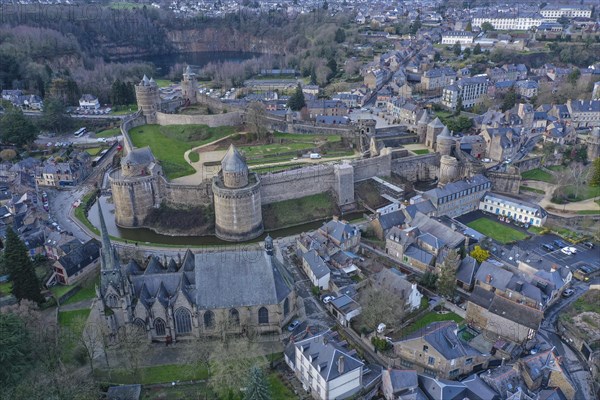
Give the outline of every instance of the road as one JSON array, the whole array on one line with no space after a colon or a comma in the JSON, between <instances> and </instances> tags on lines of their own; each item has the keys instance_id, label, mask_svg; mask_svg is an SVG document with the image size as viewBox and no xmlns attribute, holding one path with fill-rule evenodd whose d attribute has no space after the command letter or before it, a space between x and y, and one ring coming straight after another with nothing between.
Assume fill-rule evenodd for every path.
<instances>
[{"instance_id":1,"label":"road","mask_svg":"<svg viewBox=\"0 0 600 400\"><path fill-rule=\"evenodd\" d=\"M576 352L558 335L556 326L559 314L568 306L572 304L588 290L588 286L580 282L576 281L572 287L575 291L574 295L566 299L562 298L545 311L545 317L537 334L544 339L550 346L554 346L558 355L563 357L563 368L567 371L577 390L575 397L577 399L590 399L594 398L591 374Z\"/></svg>"}]
</instances>

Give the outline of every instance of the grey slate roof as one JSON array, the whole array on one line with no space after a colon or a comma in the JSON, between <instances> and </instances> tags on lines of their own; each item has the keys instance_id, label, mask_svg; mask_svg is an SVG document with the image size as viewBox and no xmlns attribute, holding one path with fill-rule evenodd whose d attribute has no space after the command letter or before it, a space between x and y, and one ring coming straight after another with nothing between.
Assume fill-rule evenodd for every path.
<instances>
[{"instance_id":1,"label":"grey slate roof","mask_svg":"<svg viewBox=\"0 0 600 400\"><path fill-rule=\"evenodd\" d=\"M303 259L306 261L316 278L319 279L325 276L330 273L330 270L319 255L316 250L312 249L307 252L303 254Z\"/></svg>"},{"instance_id":2,"label":"grey slate roof","mask_svg":"<svg viewBox=\"0 0 600 400\"><path fill-rule=\"evenodd\" d=\"M543 311L535 309L525 305L517 303L488 291L480 287L476 287L468 300L486 309L490 312L504 318L534 330L538 329L543 318Z\"/></svg>"},{"instance_id":3,"label":"grey slate roof","mask_svg":"<svg viewBox=\"0 0 600 400\"><path fill-rule=\"evenodd\" d=\"M399 226L403 224L406 218L404 212L401 210L397 210L392 212L378 216L378 220L382 229L385 231L395 226Z\"/></svg>"},{"instance_id":4,"label":"grey slate roof","mask_svg":"<svg viewBox=\"0 0 600 400\"><path fill-rule=\"evenodd\" d=\"M475 188L480 185L485 185L491 183L484 175L479 174L474 176L470 179L465 179L450 183L447 184L440 188L432 189L423 193L423 197L431 200L433 204L438 204L438 199L465 191L472 188Z\"/></svg>"},{"instance_id":5,"label":"grey slate roof","mask_svg":"<svg viewBox=\"0 0 600 400\"><path fill-rule=\"evenodd\" d=\"M225 172L233 172L238 173L247 172L247 165L245 160L241 154L233 144L231 144L221 163L222 170Z\"/></svg>"},{"instance_id":6,"label":"grey slate roof","mask_svg":"<svg viewBox=\"0 0 600 400\"><path fill-rule=\"evenodd\" d=\"M471 285L474 281L475 274L478 268L478 264L476 260L470 256L468 254L460 263L456 273L456 278L457 280L466 284Z\"/></svg>"},{"instance_id":7,"label":"grey slate roof","mask_svg":"<svg viewBox=\"0 0 600 400\"><path fill-rule=\"evenodd\" d=\"M461 383L459 382L441 379L437 379L423 375L419 375L418 378L420 386L422 389L431 400L463 400L467 391L466 387Z\"/></svg>"},{"instance_id":8,"label":"grey slate roof","mask_svg":"<svg viewBox=\"0 0 600 400\"><path fill-rule=\"evenodd\" d=\"M473 400L496 400L500 399L500 396L476 374L471 375L460 382L467 388L468 392L468 399Z\"/></svg>"},{"instance_id":9,"label":"grey slate roof","mask_svg":"<svg viewBox=\"0 0 600 400\"><path fill-rule=\"evenodd\" d=\"M466 238L460 233L448 227L442 223L432 218L420 213L417 213L413 220L410 222L410 226L418 228L422 235L418 237L434 247L439 248L446 246L450 248L454 248L461 244ZM437 243L431 243L432 238L428 238L423 234L429 234L437 240Z\"/></svg>"},{"instance_id":10,"label":"grey slate roof","mask_svg":"<svg viewBox=\"0 0 600 400\"><path fill-rule=\"evenodd\" d=\"M434 213L436 209L430 200L425 200L412 205L410 205L403 210L406 215L412 219L416 216L418 212L427 215Z\"/></svg>"},{"instance_id":11,"label":"grey slate roof","mask_svg":"<svg viewBox=\"0 0 600 400\"><path fill-rule=\"evenodd\" d=\"M458 326L456 322L452 321L442 321L440 322L434 322L400 339L397 343L409 341L416 339L423 339L433 347L448 360L450 360L466 356L476 356L482 354L463 341L457 336Z\"/></svg>"},{"instance_id":12,"label":"grey slate roof","mask_svg":"<svg viewBox=\"0 0 600 400\"><path fill-rule=\"evenodd\" d=\"M155 158L149 147L145 147L143 148L136 148L132 150L124 157L122 162L126 164L129 163L133 165L142 165L149 164L155 162Z\"/></svg>"},{"instance_id":13,"label":"grey slate roof","mask_svg":"<svg viewBox=\"0 0 600 400\"><path fill-rule=\"evenodd\" d=\"M343 243L345 240L347 238L358 234L358 229L356 226L337 220L331 220L323 225L320 229L323 232L329 235L333 239L341 243Z\"/></svg>"},{"instance_id":14,"label":"grey slate roof","mask_svg":"<svg viewBox=\"0 0 600 400\"><path fill-rule=\"evenodd\" d=\"M510 281L513 276L513 273L497 266L488 261L484 261L480 266L475 276L476 280L486 283L486 279L489 274L491 277L491 281L489 284L494 287L501 290L505 290Z\"/></svg>"},{"instance_id":15,"label":"grey slate roof","mask_svg":"<svg viewBox=\"0 0 600 400\"><path fill-rule=\"evenodd\" d=\"M406 249L404 252L404 255L411 258L419 261L427 265L431 265L434 257L433 255L429 253L415 245L411 244Z\"/></svg>"},{"instance_id":16,"label":"grey slate roof","mask_svg":"<svg viewBox=\"0 0 600 400\"><path fill-rule=\"evenodd\" d=\"M319 373L325 381L329 382L347 373L363 367L364 363L350 355L349 351L337 342L334 339L328 331L324 333L295 343L295 348L307 357L311 356L313 360L312 365L316 368L321 365ZM341 375L338 367L339 359L343 357L343 369Z\"/></svg>"},{"instance_id":17,"label":"grey slate roof","mask_svg":"<svg viewBox=\"0 0 600 400\"><path fill-rule=\"evenodd\" d=\"M68 276L72 276L99 258L100 254L100 242L95 239L91 239L84 244L74 248L70 253L60 258L58 261L63 267Z\"/></svg>"}]
</instances>

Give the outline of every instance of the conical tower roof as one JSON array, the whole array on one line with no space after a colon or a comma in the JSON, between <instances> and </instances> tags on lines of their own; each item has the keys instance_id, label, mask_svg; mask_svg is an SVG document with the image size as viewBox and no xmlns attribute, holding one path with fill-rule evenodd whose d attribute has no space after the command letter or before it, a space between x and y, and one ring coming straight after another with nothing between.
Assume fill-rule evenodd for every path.
<instances>
[{"instance_id":1,"label":"conical tower roof","mask_svg":"<svg viewBox=\"0 0 600 400\"><path fill-rule=\"evenodd\" d=\"M147 85L149 84L149 80L148 78L144 73L144 75L141 82L139 82L143 85Z\"/></svg>"},{"instance_id":2,"label":"conical tower roof","mask_svg":"<svg viewBox=\"0 0 600 400\"><path fill-rule=\"evenodd\" d=\"M444 126L444 127L438 138L441 137L447 138L451 138L451 135L449 130L447 126Z\"/></svg>"},{"instance_id":3,"label":"conical tower roof","mask_svg":"<svg viewBox=\"0 0 600 400\"><path fill-rule=\"evenodd\" d=\"M429 119L427 111L425 110L422 114L420 120L417 122L420 124L427 124Z\"/></svg>"},{"instance_id":4,"label":"conical tower roof","mask_svg":"<svg viewBox=\"0 0 600 400\"><path fill-rule=\"evenodd\" d=\"M233 144L231 144L228 150L221 163L221 165L223 172L241 173L247 171L247 165L245 160L241 154Z\"/></svg>"},{"instance_id":5,"label":"conical tower roof","mask_svg":"<svg viewBox=\"0 0 600 400\"><path fill-rule=\"evenodd\" d=\"M429 126L433 128L443 128L444 126L444 125L439 118L440 117L436 117L432 122L430 122L428 126Z\"/></svg>"}]
</instances>

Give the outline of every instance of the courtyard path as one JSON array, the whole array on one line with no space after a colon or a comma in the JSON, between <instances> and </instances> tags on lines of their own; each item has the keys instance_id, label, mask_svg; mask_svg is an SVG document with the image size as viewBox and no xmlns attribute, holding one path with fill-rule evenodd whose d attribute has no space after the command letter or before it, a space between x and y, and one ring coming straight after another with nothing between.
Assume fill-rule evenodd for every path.
<instances>
[{"instance_id":1,"label":"courtyard path","mask_svg":"<svg viewBox=\"0 0 600 400\"><path fill-rule=\"evenodd\" d=\"M545 191L544 197L539 201L539 205L545 208L549 212L553 214L565 216L572 216L567 213L574 213L578 211L589 210L596 210L600 211L600 205L594 201L600 200L600 196L576 202L561 204L553 203L551 200L553 193L556 188L555 184L540 181L530 180L525 180L521 182L529 187Z\"/></svg>"}]
</instances>

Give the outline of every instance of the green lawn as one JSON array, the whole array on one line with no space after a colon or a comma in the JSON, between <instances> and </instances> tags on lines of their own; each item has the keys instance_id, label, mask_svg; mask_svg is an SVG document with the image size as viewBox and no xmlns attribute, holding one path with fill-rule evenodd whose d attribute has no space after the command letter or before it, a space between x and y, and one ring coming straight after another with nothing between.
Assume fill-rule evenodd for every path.
<instances>
[{"instance_id":1,"label":"green lawn","mask_svg":"<svg viewBox=\"0 0 600 400\"><path fill-rule=\"evenodd\" d=\"M200 160L200 156L198 152L190 152L189 157L190 161L196 163L194 162L198 162Z\"/></svg>"},{"instance_id":2,"label":"green lawn","mask_svg":"<svg viewBox=\"0 0 600 400\"><path fill-rule=\"evenodd\" d=\"M577 193L575 186L569 185L570 186L563 187L556 191L565 195L568 201L575 202L584 200L600 196L600 186L594 186L596 187L588 186L582 186Z\"/></svg>"},{"instance_id":3,"label":"green lawn","mask_svg":"<svg viewBox=\"0 0 600 400\"><path fill-rule=\"evenodd\" d=\"M124 115L133 113L137 111L138 111L138 107L135 103L133 104L124 105L118 106L113 106L112 108L112 112L110 112L114 115Z\"/></svg>"},{"instance_id":4,"label":"green lawn","mask_svg":"<svg viewBox=\"0 0 600 400\"><path fill-rule=\"evenodd\" d=\"M419 149L415 150L410 150L414 153L418 155L427 154L429 154L429 150L427 149Z\"/></svg>"},{"instance_id":5,"label":"green lawn","mask_svg":"<svg viewBox=\"0 0 600 400\"><path fill-rule=\"evenodd\" d=\"M99 230L94 226L91 223L88 219L86 215L85 205L95 193L94 191L88 193L81 199L81 203L79 207L75 208L74 212L74 216L85 225L88 229L97 234L99 234Z\"/></svg>"},{"instance_id":6,"label":"green lawn","mask_svg":"<svg viewBox=\"0 0 600 400\"><path fill-rule=\"evenodd\" d=\"M50 287L50 290L56 298L59 298L69 291L75 286L72 285L57 285Z\"/></svg>"},{"instance_id":7,"label":"green lawn","mask_svg":"<svg viewBox=\"0 0 600 400\"><path fill-rule=\"evenodd\" d=\"M212 128L205 125L173 125L169 126L149 125L145 125L131 129L129 133L134 146L139 147L150 146L155 157L160 160L166 176L170 179L181 177L194 173L195 171L184 159L183 154L191 148L199 146L213 141L234 133L235 128L227 126Z\"/></svg>"},{"instance_id":8,"label":"green lawn","mask_svg":"<svg viewBox=\"0 0 600 400\"><path fill-rule=\"evenodd\" d=\"M315 220L322 219L329 217L333 214L335 207L335 203L332 197L328 192L295 199L268 204L262 207L262 212L264 223L266 229L275 229Z\"/></svg>"},{"instance_id":9,"label":"green lawn","mask_svg":"<svg viewBox=\"0 0 600 400\"><path fill-rule=\"evenodd\" d=\"M205 382L191 385L180 385L165 387L142 388L141 400L153 400L176 399L213 399L217 398Z\"/></svg>"},{"instance_id":10,"label":"green lawn","mask_svg":"<svg viewBox=\"0 0 600 400\"><path fill-rule=\"evenodd\" d=\"M112 128L114 129L110 129L106 130L96 133L96 137L99 138L107 138L117 136L121 134L120 128Z\"/></svg>"},{"instance_id":11,"label":"green lawn","mask_svg":"<svg viewBox=\"0 0 600 400\"><path fill-rule=\"evenodd\" d=\"M99 154L103 149L103 147L95 147L93 148L89 148L85 150L91 156L95 156Z\"/></svg>"},{"instance_id":12,"label":"green lawn","mask_svg":"<svg viewBox=\"0 0 600 400\"><path fill-rule=\"evenodd\" d=\"M61 327L70 327L76 325L78 321L82 319L86 321L90 313L90 309L80 309L82 310L64 311L60 311L58 314L58 322Z\"/></svg>"},{"instance_id":13,"label":"green lawn","mask_svg":"<svg viewBox=\"0 0 600 400\"><path fill-rule=\"evenodd\" d=\"M595 215L600 214L600 210L581 210L576 212L578 213L576 214L583 215Z\"/></svg>"},{"instance_id":14,"label":"green lawn","mask_svg":"<svg viewBox=\"0 0 600 400\"><path fill-rule=\"evenodd\" d=\"M561 165L556 165L558 166L551 166L545 167L548 169L555 172L559 172L565 170L566 167L565 167Z\"/></svg>"},{"instance_id":15,"label":"green lawn","mask_svg":"<svg viewBox=\"0 0 600 400\"><path fill-rule=\"evenodd\" d=\"M402 334L407 335L412 333L420 329L425 327L431 323L435 322L444 321L454 321L460 324L463 320L463 318L456 314L451 312L444 314L439 314L433 311L426 314L421 318L417 320L403 330Z\"/></svg>"},{"instance_id":16,"label":"green lawn","mask_svg":"<svg viewBox=\"0 0 600 400\"><path fill-rule=\"evenodd\" d=\"M293 399L297 397L287 386L285 386L280 377L276 373L272 373L268 375L268 380L271 391L271 400L284 400Z\"/></svg>"},{"instance_id":17,"label":"green lawn","mask_svg":"<svg viewBox=\"0 0 600 400\"><path fill-rule=\"evenodd\" d=\"M342 140L340 135L324 135L302 134L296 134L288 133L276 132L272 135L276 138L280 138L288 140L292 140L298 142L312 143L316 141L338 142Z\"/></svg>"},{"instance_id":18,"label":"green lawn","mask_svg":"<svg viewBox=\"0 0 600 400\"><path fill-rule=\"evenodd\" d=\"M0 283L0 296L10 295L12 290L12 282L3 282L5 283Z\"/></svg>"},{"instance_id":19,"label":"green lawn","mask_svg":"<svg viewBox=\"0 0 600 400\"><path fill-rule=\"evenodd\" d=\"M533 180L546 182L551 183L555 180L554 179L553 175L541 169L531 169L533 170L526 171L521 174L522 178L525 180Z\"/></svg>"},{"instance_id":20,"label":"green lawn","mask_svg":"<svg viewBox=\"0 0 600 400\"><path fill-rule=\"evenodd\" d=\"M530 226L527 231L533 234L538 235L545 234L543 233L550 231L546 228L533 226Z\"/></svg>"},{"instance_id":21,"label":"green lawn","mask_svg":"<svg viewBox=\"0 0 600 400\"><path fill-rule=\"evenodd\" d=\"M487 218L480 218L467 224L468 226L489 237L499 242L504 244L524 239L528 237L526 234L511 227L507 224L494 221Z\"/></svg>"},{"instance_id":22,"label":"green lawn","mask_svg":"<svg viewBox=\"0 0 600 400\"><path fill-rule=\"evenodd\" d=\"M159 88L170 86L173 82L171 80L165 79L155 79L155 81L157 84Z\"/></svg>"},{"instance_id":23,"label":"green lawn","mask_svg":"<svg viewBox=\"0 0 600 400\"><path fill-rule=\"evenodd\" d=\"M138 383L146 385L151 384L164 383L176 381L200 380L208 378L208 370L203 367L197 367L189 365L173 364L139 368L139 376L135 377L129 370L122 369L112 370L109 377L108 371L104 370L97 370L95 374L97 379L104 382L108 382L118 384L127 384Z\"/></svg>"},{"instance_id":24,"label":"green lawn","mask_svg":"<svg viewBox=\"0 0 600 400\"><path fill-rule=\"evenodd\" d=\"M99 275L94 279L90 279L82 283L81 288L72 296L63 303L61 305L71 304L86 300L93 299L96 295L95 288L98 283L99 285Z\"/></svg>"}]
</instances>

